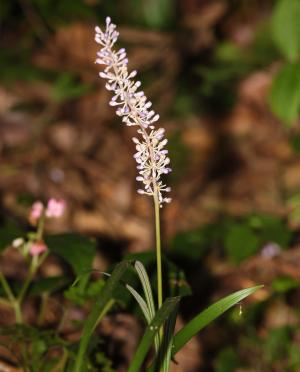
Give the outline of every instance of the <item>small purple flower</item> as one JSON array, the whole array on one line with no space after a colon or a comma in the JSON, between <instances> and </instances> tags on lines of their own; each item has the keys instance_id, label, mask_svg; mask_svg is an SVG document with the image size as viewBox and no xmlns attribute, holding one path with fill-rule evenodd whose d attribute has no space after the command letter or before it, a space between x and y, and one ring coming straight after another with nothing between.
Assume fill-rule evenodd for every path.
<instances>
[{"instance_id":1,"label":"small purple flower","mask_svg":"<svg viewBox=\"0 0 300 372\"><path fill-rule=\"evenodd\" d=\"M271 259L280 255L281 251L281 247L276 243L274 242L270 242L265 245L264 246L261 251L261 256L266 259Z\"/></svg>"}]
</instances>

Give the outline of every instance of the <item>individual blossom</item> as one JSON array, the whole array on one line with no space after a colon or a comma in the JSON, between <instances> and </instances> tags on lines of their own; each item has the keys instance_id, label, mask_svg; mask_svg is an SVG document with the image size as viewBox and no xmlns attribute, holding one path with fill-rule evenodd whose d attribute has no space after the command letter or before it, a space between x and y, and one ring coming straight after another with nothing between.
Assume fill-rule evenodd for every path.
<instances>
[{"instance_id":1,"label":"individual blossom","mask_svg":"<svg viewBox=\"0 0 300 372\"><path fill-rule=\"evenodd\" d=\"M24 245L25 242L23 238L21 237L17 238L12 241L12 247L17 248L19 248Z\"/></svg>"},{"instance_id":2,"label":"individual blossom","mask_svg":"<svg viewBox=\"0 0 300 372\"><path fill-rule=\"evenodd\" d=\"M36 224L38 220L39 220L42 215L44 207L43 203L41 201L37 201L35 202L34 202L31 208L29 215L29 219L32 224Z\"/></svg>"},{"instance_id":3,"label":"individual blossom","mask_svg":"<svg viewBox=\"0 0 300 372\"><path fill-rule=\"evenodd\" d=\"M272 259L280 255L281 251L281 247L276 243L274 242L270 242L265 245L264 246L261 251L261 256L266 259Z\"/></svg>"},{"instance_id":4,"label":"individual blossom","mask_svg":"<svg viewBox=\"0 0 300 372\"><path fill-rule=\"evenodd\" d=\"M100 64L105 66L105 70L98 75L107 80L106 86L107 90L112 91L113 95L109 104L116 108L116 114L121 117L123 122L128 126L137 126L138 138L134 137L133 141L136 147L136 152L134 156L137 164L138 175L136 179L143 184L143 189L138 189L138 193L143 194L151 195L158 200L161 207L163 203L169 203L172 199L164 195L172 190L164 184L161 177L171 171L169 157L167 156L168 152L165 148L168 139L164 139L164 128L155 129L155 123L160 117L151 109L152 103L148 101L143 91L139 90L142 82L133 80L137 73L136 71L129 72L127 67L128 61L125 49L114 50L114 47L119 35L115 25L111 23L111 19L107 16L106 21L106 28L104 32L98 27L94 28L96 32L95 41L102 46L101 50L97 53L96 63Z\"/></svg>"},{"instance_id":5,"label":"individual blossom","mask_svg":"<svg viewBox=\"0 0 300 372\"><path fill-rule=\"evenodd\" d=\"M36 241L38 242L32 242L29 247L29 252L31 256L37 256L43 253L48 249L45 243L41 241Z\"/></svg>"},{"instance_id":6,"label":"individual blossom","mask_svg":"<svg viewBox=\"0 0 300 372\"><path fill-rule=\"evenodd\" d=\"M46 217L50 217L49 218L53 217L57 218L62 216L65 210L66 205L65 201L61 199L57 199L51 198L48 202L46 210Z\"/></svg>"}]
</instances>

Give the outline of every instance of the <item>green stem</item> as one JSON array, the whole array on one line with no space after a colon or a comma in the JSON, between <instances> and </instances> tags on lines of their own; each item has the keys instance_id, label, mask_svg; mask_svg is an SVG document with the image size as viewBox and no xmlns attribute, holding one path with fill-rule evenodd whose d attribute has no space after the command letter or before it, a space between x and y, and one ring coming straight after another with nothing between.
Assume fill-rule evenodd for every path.
<instances>
[{"instance_id":1,"label":"green stem","mask_svg":"<svg viewBox=\"0 0 300 372\"><path fill-rule=\"evenodd\" d=\"M7 281L1 271L0 272L0 281L9 301L12 303L15 301L15 297Z\"/></svg>"},{"instance_id":2,"label":"green stem","mask_svg":"<svg viewBox=\"0 0 300 372\"><path fill-rule=\"evenodd\" d=\"M96 325L100 323L102 319L111 308L114 305L115 301L116 300L113 299L109 300L105 307L103 309L98 318Z\"/></svg>"},{"instance_id":3,"label":"green stem","mask_svg":"<svg viewBox=\"0 0 300 372\"><path fill-rule=\"evenodd\" d=\"M0 281L5 292L9 301L9 304L13 307L15 314L16 323L22 323L22 317L20 305L19 301L17 300L12 291L6 279L2 273L1 271L0 274Z\"/></svg>"},{"instance_id":4,"label":"green stem","mask_svg":"<svg viewBox=\"0 0 300 372\"><path fill-rule=\"evenodd\" d=\"M38 326L42 326L44 321L45 314L47 302L49 297L49 295L46 291L46 293L43 293L41 297L41 303L40 310L37 322Z\"/></svg>"},{"instance_id":5,"label":"green stem","mask_svg":"<svg viewBox=\"0 0 300 372\"><path fill-rule=\"evenodd\" d=\"M23 285L17 298L17 300L19 303L21 305L23 301L27 290L29 286L36 271L38 264L37 266L37 261L34 259L38 256L34 256L29 269L29 272L25 280L24 285Z\"/></svg>"},{"instance_id":6,"label":"green stem","mask_svg":"<svg viewBox=\"0 0 300 372\"><path fill-rule=\"evenodd\" d=\"M63 353L61 358L55 367L53 368L52 372L61 372L65 371L65 367L68 360L69 354L68 350L65 348L63 348Z\"/></svg>"},{"instance_id":7,"label":"green stem","mask_svg":"<svg viewBox=\"0 0 300 372\"><path fill-rule=\"evenodd\" d=\"M36 240L41 240L43 236L44 229L46 216L45 213L45 208L44 208L40 219L39 219L37 231L36 238Z\"/></svg>"},{"instance_id":8,"label":"green stem","mask_svg":"<svg viewBox=\"0 0 300 372\"><path fill-rule=\"evenodd\" d=\"M72 372L82 372L83 370L83 364L85 356L85 351L80 348L82 347L79 347L79 351L75 361L75 363L72 369ZM97 321L94 326L93 329L94 330L99 323L106 314L108 312L115 302L115 300L114 299L110 299L107 303L98 317Z\"/></svg>"},{"instance_id":9,"label":"green stem","mask_svg":"<svg viewBox=\"0 0 300 372\"><path fill-rule=\"evenodd\" d=\"M21 309L20 302L19 303L16 299L12 304L13 307L15 312L16 323L20 324L24 321L23 320Z\"/></svg>"},{"instance_id":10,"label":"green stem","mask_svg":"<svg viewBox=\"0 0 300 372\"><path fill-rule=\"evenodd\" d=\"M156 251L157 273L157 283L158 305L158 310L162 305L163 300L162 281L162 267L161 250L161 246L160 225L160 208L159 201L156 195L154 195L155 220L155 224L156 246Z\"/></svg>"},{"instance_id":11,"label":"green stem","mask_svg":"<svg viewBox=\"0 0 300 372\"><path fill-rule=\"evenodd\" d=\"M158 309L161 308L163 301L162 274L162 267L161 248L161 244L160 221L160 204L157 196L157 192L155 192L153 197L154 197L155 220L155 225L156 247L156 252L157 274L157 291ZM159 339L160 345L162 345L163 339L163 327L161 327L159 331Z\"/></svg>"}]
</instances>

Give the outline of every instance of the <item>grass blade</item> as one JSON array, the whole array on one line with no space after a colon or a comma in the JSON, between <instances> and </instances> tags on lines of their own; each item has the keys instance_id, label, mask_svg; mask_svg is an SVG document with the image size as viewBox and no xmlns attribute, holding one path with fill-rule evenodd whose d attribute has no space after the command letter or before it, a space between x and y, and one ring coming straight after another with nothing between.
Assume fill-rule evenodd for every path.
<instances>
[{"instance_id":1,"label":"grass blade","mask_svg":"<svg viewBox=\"0 0 300 372\"><path fill-rule=\"evenodd\" d=\"M133 359L127 372L137 372L141 370L141 366L153 342L153 340L160 328L169 317L176 307L180 299L179 297L174 297L166 299L162 306L157 312L154 318L146 329L146 330L140 343Z\"/></svg>"},{"instance_id":2,"label":"grass blade","mask_svg":"<svg viewBox=\"0 0 300 372\"><path fill-rule=\"evenodd\" d=\"M136 261L134 265L135 268L142 284L143 289L148 307L150 312L151 317L153 318L155 314L155 307L153 297L152 290L149 278L147 273L143 265L140 261Z\"/></svg>"},{"instance_id":3,"label":"grass blade","mask_svg":"<svg viewBox=\"0 0 300 372\"><path fill-rule=\"evenodd\" d=\"M143 289L150 316L150 320L148 323L148 325L153 318L154 318L155 314L155 307L154 303L152 290L148 274L144 266L141 262L137 260L134 265L136 271L140 279ZM159 347L159 336L157 333L155 336L155 341L154 339L156 353L158 353Z\"/></svg>"},{"instance_id":4,"label":"grass blade","mask_svg":"<svg viewBox=\"0 0 300 372\"><path fill-rule=\"evenodd\" d=\"M174 336L174 332L176 321L179 303L178 302L176 306L174 309L168 319L165 326L164 333L163 346L164 344L162 359L163 357L163 361L162 365L163 367L162 372L169 372L171 358L172 356L172 349Z\"/></svg>"},{"instance_id":5,"label":"grass blade","mask_svg":"<svg viewBox=\"0 0 300 372\"><path fill-rule=\"evenodd\" d=\"M148 324L150 324L150 323L152 319L149 310L145 301L137 291L131 286L127 284L125 285L129 292L131 293L138 303L145 317Z\"/></svg>"},{"instance_id":6,"label":"grass blade","mask_svg":"<svg viewBox=\"0 0 300 372\"><path fill-rule=\"evenodd\" d=\"M227 310L242 300L264 286L256 286L250 288L244 289L236 292L218 301L206 309L195 317L178 332L174 337L174 346L172 351L172 355L174 355L194 336L202 329L222 314Z\"/></svg>"},{"instance_id":7,"label":"grass blade","mask_svg":"<svg viewBox=\"0 0 300 372\"><path fill-rule=\"evenodd\" d=\"M113 292L115 288L128 268L130 267L131 263L130 261L123 261L116 266L101 292L101 297L95 303L90 314L85 322L84 328L79 347L79 350L75 361L74 372L82 372L84 358L87 347L91 336L94 330L98 323L99 318L104 315L107 310L113 299Z\"/></svg>"}]
</instances>

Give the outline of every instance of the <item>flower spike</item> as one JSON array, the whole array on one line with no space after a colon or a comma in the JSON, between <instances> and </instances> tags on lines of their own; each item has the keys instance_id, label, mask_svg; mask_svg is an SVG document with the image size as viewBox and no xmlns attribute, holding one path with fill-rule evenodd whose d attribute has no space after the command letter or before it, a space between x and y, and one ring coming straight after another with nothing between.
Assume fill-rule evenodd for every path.
<instances>
[{"instance_id":1,"label":"flower spike","mask_svg":"<svg viewBox=\"0 0 300 372\"><path fill-rule=\"evenodd\" d=\"M161 176L171 172L169 156L167 156L168 152L165 148L167 141L164 137L164 128L155 129L155 124L160 116L150 109L152 103L148 101L143 91L138 90L141 85L140 81L134 81L133 79L137 74L136 70L129 72L127 67L128 61L125 49L122 48L116 51L113 47L117 40L119 35L115 25L108 16L106 19L106 28L103 32L98 25L95 29L95 41L102 46L101 50L97 53L96 63L105 66L105 70L99 73L100 77L107 80L106 89L113 92L113 96L110 101L110 105L116 108L116 114L121 117L123 122L128 126L136 126L139 138L134 137L133 141L136 147L136 152L134 155L137 165L138 175L136 180L143 183L143 189L138 189L138 193L154 196L158 201L161 207L163 203L169 203L172 198L165 197L162 193L167 193L172 190L161 181Z\"/></svg>"}]
</instances>

